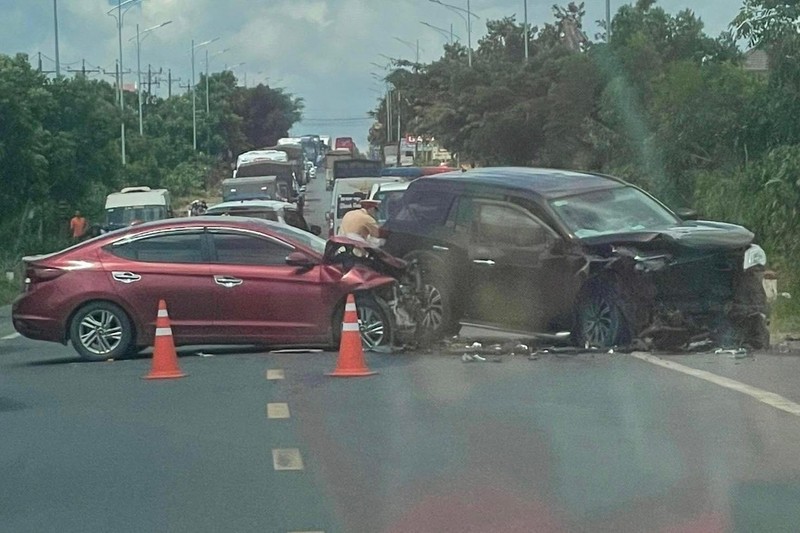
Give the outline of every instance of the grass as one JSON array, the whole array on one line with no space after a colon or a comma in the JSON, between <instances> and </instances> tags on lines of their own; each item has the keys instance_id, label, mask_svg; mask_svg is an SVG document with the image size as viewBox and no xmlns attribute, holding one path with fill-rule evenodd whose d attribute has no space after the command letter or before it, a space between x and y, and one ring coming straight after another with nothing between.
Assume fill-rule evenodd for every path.
<instances>
[{"instance_id":1,"label":"grass","mask_svg":"<svg viewBox=\"0 0 800 533\"><path fill-rule=\"evenodd\" d=\"M10 282L3 278L0 282L0 306L11 304L12 302L20 292L20 285L17 280Z\"/></svg>"}]
</instances>

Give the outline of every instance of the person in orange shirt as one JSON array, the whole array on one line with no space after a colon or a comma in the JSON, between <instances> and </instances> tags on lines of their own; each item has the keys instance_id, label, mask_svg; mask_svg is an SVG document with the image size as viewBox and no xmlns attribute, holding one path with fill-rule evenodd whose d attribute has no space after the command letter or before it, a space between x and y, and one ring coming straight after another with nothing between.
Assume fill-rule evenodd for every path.
<instances>
[{"instance_id":1,"label":"person in orange shirt","mask_svg":"<svg viewBox=\"0 0 800 533\"><path fill-rule=\"evenodd\" d=\"M82 239L85 236L88 229L88 224L86 219L82 215L80 211L76 211L73 217L70 221L70 228L73 240L78 241Z\"/></svg>"},{"instance_id":2,"label":"person in orange shirt","mask_svg":"<svg viewBox=\"0 0 800 533\"><path fill-rule=\"evenodd\" d=\"M370 242L370 239L380 239L381 235L381 231L376 219L377 211L381 201L369 199L364 199L360 201L360 208L347 212L343 217L339 229L339 234L352 239ZM370 244L380 244L380 241L374 241Z\"/></svg>"}]
</instances>

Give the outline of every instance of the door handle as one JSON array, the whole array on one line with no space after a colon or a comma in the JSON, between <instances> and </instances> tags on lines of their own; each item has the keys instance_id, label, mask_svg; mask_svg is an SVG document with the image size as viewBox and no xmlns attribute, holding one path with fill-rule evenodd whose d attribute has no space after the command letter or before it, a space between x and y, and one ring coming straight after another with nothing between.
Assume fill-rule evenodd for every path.
<instances>
[{"instance_id":1,"label":"door handle","mask_svg":"<svg viewBox=\"0 0 800 533\"><path fill-rule=\"evenodd\" d=\"M214 280L217 284L223 286L227 288L231 288L242 284L244 282L240 279L236 278L227 276L223 276L215 275Z\"/></svg>"},{"instance_id":2,"label":"door handle","mask_svg":"<svg viewBox=\"0 0 800 533\"><path fill-rule=\"evenodd\" d=\"M491 266L495 265L495 261L489 259L489 260L480 259L477 259L473 260L473 263L483 265Z\"/></svg>"},{"instance_id":3,"label":"door handle","mask_svg":"<svg viewBox=\"0 0 800 533\"><path fill-rule=\"evenodd\" d=\"M130 272L125 272L113 271L112 276L114 280L127 284L133 283L140 280L141 276L137 274Z\"/></svg>"},{"instance_id":4,"label":"door handle","mask_svg":"<svg viewBox=\"0 0 800 533\"><path fill-rule=\"evenodd\" d=\"M449 248L447 247L437 245L433 245L432 248L433 250L438 251L449 251Z\"/></svg>"}]
</instances>

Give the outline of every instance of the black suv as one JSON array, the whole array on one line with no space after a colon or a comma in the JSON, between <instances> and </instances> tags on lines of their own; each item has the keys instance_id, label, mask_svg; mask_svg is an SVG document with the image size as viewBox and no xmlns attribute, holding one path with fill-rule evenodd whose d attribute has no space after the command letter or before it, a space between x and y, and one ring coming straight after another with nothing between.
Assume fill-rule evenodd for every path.
<instances>
[{"instance_id":1,"label":"black suv","mask_svg":"<svg viewBox=\"0 0 800 533\"><path fill-rule=\"evenodd\" d=\"M677 347L703 336L721 345L763 347L769 345L768 312L762 281L766 257L762 249L753 243L754 234L739 225L682 219L644 191L620 179L598 174L538 168L482 168L421 178L409 184L398 213L384 224L387 235L385 249L396 256L420 260L428 290L427 312L439 335L455 333L462 322L549 334L569 332L577 344L605 347L626 344L637 338L657 347Z\"/></svg>"}]
</instances>

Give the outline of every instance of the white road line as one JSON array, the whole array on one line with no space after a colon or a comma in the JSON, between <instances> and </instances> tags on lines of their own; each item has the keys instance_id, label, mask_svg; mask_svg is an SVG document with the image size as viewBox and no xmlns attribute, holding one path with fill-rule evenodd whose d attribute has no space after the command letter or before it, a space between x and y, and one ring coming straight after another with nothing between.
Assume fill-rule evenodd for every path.
<instances>
[{"instance_id":1,"label":"white road line","mask_svg":"<svg viewBox=\"0 0 800 533\"><path fill-rule=\"evenodd\" d=\"M286 419L290 418L290 414L289 407L287 403L267 403L267 417L271 419Z\"/></svg>"},{"instance_id":2,"label":"white road line","mask_svg":"<svg viewBox=\"0 0 800 533\"><path fill-rule=\"evenodd\" d=\"M795 403L777 394L744 384L740 382L705 371L696 369L673 362L655 357L651 355L642 353L632 353L631 356L644 361L669 369L702 379L720 386L748 395L761 402L775 408L800 417L800 404Z\"/></svg>"},{"instance_id":3,"label":"white road line","mask_svg":"<svg viewBox=\"0 0 800 533\"><path fill-rule=\"evenodd\" d=\"M284 371L283 369L268 369L266 373L266 380L281 380L285 378Z\"/></svg>"},{"instance_id":4,"label":"white road line","mask_svg":"<svg viewBox=\"0 0 800 533\"><path fill-rule=\"evenodd\" d=\"M300 454L299 449L273 449L272 452L274 469L277 471L290 470L303 470L304 468L303 462Z\"/></svg>"},{"instance_id":5,"label":"white road line","mask_svg":"<svg viewBox=\"0 0 800 533\"><path fill-rule=\"evenodd\" d=\"M9 340L17 338L21 336L21 334L17 332L10 334L0 338L0 340Z\"/></svg>"}]
</instances>

